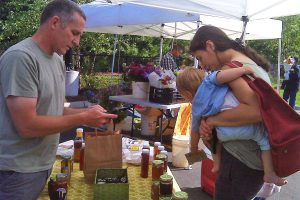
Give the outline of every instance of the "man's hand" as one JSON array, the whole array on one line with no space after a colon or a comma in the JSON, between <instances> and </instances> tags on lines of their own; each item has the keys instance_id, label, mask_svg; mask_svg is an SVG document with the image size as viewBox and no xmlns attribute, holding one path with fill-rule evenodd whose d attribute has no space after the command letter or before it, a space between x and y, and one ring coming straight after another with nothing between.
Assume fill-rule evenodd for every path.
<instances>
[{"instance_id":1,"label":"man's hand","mask_svg":"<svg viewBox=\"0 0 300 200\"><path fill-rule=\"evenodd\" d=\"M85 125L93 127L98 127L106 124L110 122L110 120L118 117L118 115L108 113L107 114L105 109L98 105L96 105L87 109L83 114L85 115L85 119L84 121Z\"/></svg>"}]
</instances>

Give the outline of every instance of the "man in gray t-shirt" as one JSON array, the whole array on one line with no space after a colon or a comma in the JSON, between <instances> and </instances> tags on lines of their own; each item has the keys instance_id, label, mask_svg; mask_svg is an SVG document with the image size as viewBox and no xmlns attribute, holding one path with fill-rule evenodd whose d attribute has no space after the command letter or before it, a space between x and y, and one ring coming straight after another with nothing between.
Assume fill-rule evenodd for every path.
<instances>
[{"instance_id":1,"label":"man in gray t-shirt","mask_svg":"<svg viewBox=\"0 0 300 200\"><path fill-rule=\"evenodd\" d=\"M65 66L61 55L65 54L67 50L78 44L85 25L85 16L76 3L68 0L54 0L46 6L42 14L40 27L32 37L28 38L9 48L0 58L0 179L0 195L1 199L25 200L33 200L37 199L45 184L50 173L54 162L59 139L59 132L83 125L97 127L106 123L112 118L116 118L116 115L105 113L107 111L98 105L87 109L80 109L64 108L65 89Z\"/></svg>"}]
</instances>

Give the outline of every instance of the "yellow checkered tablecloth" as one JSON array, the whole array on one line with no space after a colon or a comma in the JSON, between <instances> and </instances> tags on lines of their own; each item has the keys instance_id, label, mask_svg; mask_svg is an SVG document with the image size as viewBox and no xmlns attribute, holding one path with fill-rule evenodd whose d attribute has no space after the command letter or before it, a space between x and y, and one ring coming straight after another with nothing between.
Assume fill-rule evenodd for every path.
<instances>
[{"instance_id":1,"label":"yellow checkered tablecloth","mask_svg":"<svg viewBox=\"0 0 300 200\"><path fill-rule=\"evenodd\" d=\"M129 200L151 200L151 189L152 181L151 177L152 169L151 164L149 167L149 178L140 178L140 166L128 165L124 165L124 167L127 167L129 182ZM79 171L79 164L74 162L74 170L71 176L71 185L68 189L67 198L69 200L93 200L93 184L87 184L84 179L83 171ZM52 175L55 175L60 172L60 163L61 159L58 158L55 163L53 167ZM46 185L38 200L49 200L47 184ZM177 184L175 179L173 179L173 191L181 191ZM172 175L169 169L168 170L168 174Z\"/></svg>"}]
</instances>

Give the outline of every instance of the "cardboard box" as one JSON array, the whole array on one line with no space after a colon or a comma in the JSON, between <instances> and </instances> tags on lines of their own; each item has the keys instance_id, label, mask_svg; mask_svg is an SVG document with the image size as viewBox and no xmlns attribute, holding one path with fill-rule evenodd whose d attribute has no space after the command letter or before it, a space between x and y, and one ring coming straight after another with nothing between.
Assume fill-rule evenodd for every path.
<instances>
[{"instance_id":1,"label":"cardboard box","mask_svg":"<svg viewBox=\"0 0 300 200\"><path fill-rule=\"evenodd\" d=\"M129 200L129 187L127 169L123 169L117 168L119 169L97 169L95 178L94 193L94 200Z\"/></svg>"}]
</instances>

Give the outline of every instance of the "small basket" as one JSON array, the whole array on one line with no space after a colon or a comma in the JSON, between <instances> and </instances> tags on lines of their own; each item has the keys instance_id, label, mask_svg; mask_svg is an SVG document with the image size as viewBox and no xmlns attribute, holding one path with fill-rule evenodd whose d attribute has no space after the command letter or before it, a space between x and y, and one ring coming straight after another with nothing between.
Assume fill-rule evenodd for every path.
<instances>
[{"instance_id":1,"label":"small basket","mask_svg":"<svg viewBox=\"0 0 300 200\"><path fill-rule=\"evenodd\" d=\"M171 88L156 88L152 86L150 86L149 101L152 102L169 105L170 104L175 103L173 102L179 101L183 99L179 93L175 89Z\"/></svg>"},{"instance_id":2,"label":"small basket","mask_svg":"<svg viewBox=\"0 0 300 200\"><path fill-rule=\"evenodd\" d=\"M127 169L98 169L96 172L94 190L94 200L129 200L129 187ZM96 183L100 180L108 180L108 182L99 184Z\"/></svg>"}]
</instances>

